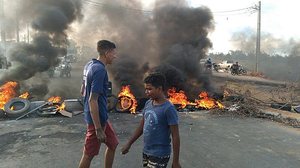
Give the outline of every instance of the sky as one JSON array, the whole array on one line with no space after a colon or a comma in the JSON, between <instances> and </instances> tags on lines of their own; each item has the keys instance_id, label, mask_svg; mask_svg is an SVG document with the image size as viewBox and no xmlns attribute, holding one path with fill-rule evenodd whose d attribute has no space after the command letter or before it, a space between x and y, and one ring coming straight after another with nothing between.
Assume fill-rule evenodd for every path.
<instances>
[{"instance_id":1,"label":"sky","mask_svg":"<svg viewBox=\"0 0 300 168\"><path fill-rule=\"evenodd\" d=\"M257 10L240 10L238 9L252 8L258 5L258 0L186 0L190 7L194 7L207 6L212 12L214 17L215 27L214 31L210 32L209 37L213 43L213 47L209 52L221 52L226 53L231 50L241 49L231 41L233 34L241 32L247 33L250 32L255 35L257 28ZM289 41L293 40L300 44L300 23L298 17L300 16L300 12L299 8L300 2L293 0L261 0L262 9L261 18L261 34L270 34L272 38L269 39L269 44L271 40L273 43L270 48L284 44L281 48L285 48L290 45ZM151 11L155 0L142 0L144 6L144 10ZM15 15L14 10L10 11L6 11L6 15L10 14ZM22 39L28 31L24 29L21 35ZM267 53L273 53L269 49ZM98 0L93 1L98 2Z\"/></svg>"},{"instance_id":2,"label":"sky","mask_svg":"<svg viewBox=\"0 0 300 168\"><path fill-rule=\"evenodd\" d=\"M213 12L215 24L215 30L209 34L209 38L213 41L213 48L210 52L227 52L236 48L230 44L230 40L233 34L237 32L241 32L249 30L257 31L257 12L252 13L248 10L244 10L232 12L227 12L229 11L241 9L251 7L258 5L258 1L252 0L225 0L227 1L219 0L188 0L188 4L192 7L206 6ZM292 38L297 41L299 41L300 33L300 23L298 17L300 16L300 12L299 8L300 2L293 0L261 0L261 6L262 10L261 17L261 32L271 34L274 38L283 40L288 41ZM154 0L144 0L145 8L151 8L151 4L153 4Z\"/></svg>"}]
</instances>

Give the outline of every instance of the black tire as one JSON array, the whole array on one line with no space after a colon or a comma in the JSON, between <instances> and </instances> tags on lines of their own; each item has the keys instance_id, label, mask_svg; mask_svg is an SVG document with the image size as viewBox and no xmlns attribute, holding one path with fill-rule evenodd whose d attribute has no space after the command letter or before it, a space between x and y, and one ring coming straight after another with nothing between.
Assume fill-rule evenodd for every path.
<instances>
[{"instance_id":1,"label":"black tire","mask_svg":"<svg viewBox=\"0 0 300 168\"><path fill-rule=\"evenodd\" d=\"M231 75L235 76L237 74L233 71L231 71Z\"/></svg>"},{"instance_id":2,"label":"black tire","mask_svg":"<svg viewBox=\"0 0 300 168\"><path fill-rule=\"evenodd\" d=\"M26 99L20 98L14 98L12 99L8 102L6 103L4 107L4 111L5 111L8 117L12 117L13 118L18 117L22 115L28 110L30 106L30 102ZM15 107L14 109L11 107Z\"/></svg>"},{"instance_id":3,"label":"black tire","mask_svg":"<svg viewBox=\"0 0 300 168\"><path fill-rule=\"evenodd\" d=\"M80 99L66 99L64 100L65 106L64 110L67 111L71 112L76 111L81 111L85 110L83 108L82 100Z\"/></svg>"},{"instance_id":4,"label":"black tire","mask_svg":"<svg viewBox=\"0 0 300 168\"><path fill-rule=\"evenodd\" d=\"M131 108L133 104L133 100L126 96L122 96L118 98L118 100L115 110L116 108L116 112L125 113L130 113L130 108ZM127 99L129 99L130 105L128 107L124 108L121 106L121 102L123 98L124 100L124 98Z\"/></svg>"},{"instance_id":5,"label":"black tire","mask_svg":"<svg viewBox=\"0 0 300 168\"><path fill-rule=\"evenodd\" d=\"M5 117L5 113L4 110L0 109L0 118L4 118Z\"/></svg>"},{"instance_id":6,"label":"black tire","mask_svg":"<svg viewBox=\"0 0 300 168\"><path fill-rule=\"evenodd\" d=\"M41 117L49 117L54 115L55 114L50 114L46 112L42 111L38 109L37 111L36 109L36 114Z\"/></svg>"},{"instance_id":7,"label":"black tire","mask_svg":"<svg viewBox=\"0 0 300 168\"><path fill-rule=\"evenodd\" d=\"M58 103L54 103L50 105L45 105L45 106L40 108L37 110L36 111L37 114L41 117L48 117L52 116L56 114L58 110L54 107L57 107L61 105ZM49 108L53 107L53 109L56 109L54 110L44 110Z\"/></svg>"},{"instance_id":8,"label":"black tire","mask_svg":"<svg viewBox=\"0 0 300 168\"><path fill-rule=\"evenodd\" d=\"M242 71L241 69L241 74L245 75L246 73L247 75L247 72L244 68Z\"/></svg>"}]
</instances>

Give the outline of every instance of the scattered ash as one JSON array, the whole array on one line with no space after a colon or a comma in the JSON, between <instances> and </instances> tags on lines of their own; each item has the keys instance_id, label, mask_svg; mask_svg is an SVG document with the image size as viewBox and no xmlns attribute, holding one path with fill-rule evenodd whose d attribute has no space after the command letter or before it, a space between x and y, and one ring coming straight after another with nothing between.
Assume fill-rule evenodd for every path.
<instances>
[{"instance_id":1,"label":"scattered ash","mask_svg":"<svg viewBox=\"0 0 300 168\"><path fill-rule=\"evenodd\" d=\"M239 104L234 104L227 107L223 109L214 109L210 110L210 114L215 115L228 115L238 117L255 117L260 118L260 117L262 114L262 112L256 107L252 105L248 104L238 103Z\"/></svg>"}]
</instances>

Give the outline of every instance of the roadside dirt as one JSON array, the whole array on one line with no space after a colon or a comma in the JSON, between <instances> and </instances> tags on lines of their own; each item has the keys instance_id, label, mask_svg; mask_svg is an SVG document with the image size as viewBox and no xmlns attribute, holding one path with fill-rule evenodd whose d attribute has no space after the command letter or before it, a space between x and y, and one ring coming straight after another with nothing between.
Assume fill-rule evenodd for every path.
<instances>
[{"instance_id":1,"label":"roadside dirt","mask_svg":"<svg viewBox=\"0 0 300 168\"><path fill-rule=\"evenodd\" d=\"M289 125L295 127L300 127L300 113L298 113L292 108L295 106L300 105L300 83L292 83L268 80L263 78L247 76L228 76L231 74L223 73L213 74L212 79L213 83L217 83L216 87L224 93L223 103L227 108L223 110L218 109L212 110L212 114L223 115L225 114L230 115L246 117L266 118L271 120ZM275 105L280 105L280 109L270 108ZM289 108L287 107L291 107L289 111L285 111Z\"/></svg>"}]
</instances>

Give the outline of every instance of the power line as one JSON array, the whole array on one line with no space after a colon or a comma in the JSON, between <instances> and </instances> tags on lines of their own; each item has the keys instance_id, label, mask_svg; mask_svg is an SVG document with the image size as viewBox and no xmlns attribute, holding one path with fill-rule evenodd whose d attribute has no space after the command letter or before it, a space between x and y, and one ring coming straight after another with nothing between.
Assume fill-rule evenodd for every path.
<instances>
[{"instance_id":1,"label":"power line","mask_svg":"<svg viewBox=\"0 0 300 168\"><path fill-rule=\"evenodd\" d=\"M236 13L222 14L214 14L214 16L228 16L241 15L248 14L252 14L254 13L250 12L246 11L248 12L240 12Z\"/></svg>"},{"instance_id":2,"label":"power line","mask_svg":"<svg viewBox=\"0 0 300 168\"><path fill-rule=\"evenodd\" d=\"M218 16L228 16L244 14L252 14L256 12L257 10L257 6L255 5L256 6L252 6L244 8L229 10L223 11L219 11L211 12L214 14ZM92 0L85 0L82 2L84 2L89 5L91 5L95 7L103 6L112 7L116 7L137 12L141 12L149 14L154 13L154 11L152 10L146 10L134 8L132 8L120 5L116 6L115 6L112 4L110 4L102 2L96 2ZM222 15L223 14L225 15Z\"/></svg>"},{"instance_id":3,"label":"power line","mask_svg":"<svg viewBox=\"0 0 300 168\"><path fill-rule=\"evenodd\" d=\"M91 5L98 6L105 6L110 7L114 6L114 5L106 3L101 2L97 2L90 0L86 0L82 1L85 2ZM134 8L127 7L119 5L118 7L117 5L117 7L125 9L134 11L138 12L149 13L153 13L153 11L147 10L138 9Z\"/></svg>"},{"instance_id":4,"label":"power line","mask_svg":"<svg viewBox=\"0 0 300 168\"><path fill-rule=\"evenodd\" d=\"M246 8L236 9L232 10L222 11L216 11L211 13L229 13L233 12L244 11L252 9L250 8L252 7L248 7Z\"/></svg>"}]
</instances>

